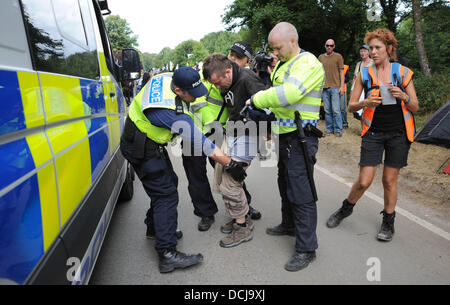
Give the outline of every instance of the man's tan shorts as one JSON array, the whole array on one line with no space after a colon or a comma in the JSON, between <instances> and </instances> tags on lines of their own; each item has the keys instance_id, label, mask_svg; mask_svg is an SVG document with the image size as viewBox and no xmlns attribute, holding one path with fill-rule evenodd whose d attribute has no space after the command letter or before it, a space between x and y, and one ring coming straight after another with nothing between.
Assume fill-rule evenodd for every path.
<instances>
[{"instance_id":1,"label":"man's tan shorts","mask_svg":"<svg viewBox=\"0 0 450 305\"><path fill-rule=\"evenodd\" d=\"M230 174L223 170L223 167L219 165L220 166L216 166L215 179L215 185L214 189L222 195L227 213L234 219L245 217L248 212L249 208L247 200L245 193L243 189L243 182L238 182L233 179Z\"/></svg>"}]
</instances>

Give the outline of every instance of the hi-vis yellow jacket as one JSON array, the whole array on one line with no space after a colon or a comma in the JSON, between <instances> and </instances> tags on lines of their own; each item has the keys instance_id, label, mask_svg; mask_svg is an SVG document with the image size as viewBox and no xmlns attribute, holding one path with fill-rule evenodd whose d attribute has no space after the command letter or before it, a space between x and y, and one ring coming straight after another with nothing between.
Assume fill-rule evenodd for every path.
<instances>
[{"instance_id":1,"label":"hi-vis yellow jacket","mask_svg":"<svg viewBox=\"0 0 450 305\"><path fill-rule=\"evenodd\" d=\"M203 84L204 84L208 91L207 95L196 99L196 101L190 104L191 110L194 116L193 119L196 126L201 130L204 135L210 132L213 126L213 122L217 121L218 116L220 114L219 122L224 128L229 116L229 112L227 106L222 110L222 107L224 103L223 97L221 95L220 89L218 89L212 84L209 81L202 79ZM220 115L221 110L223 111Z\"/></svg>"},{"instance_id":2,"label":"hi-vis yellow jacket","mask_svg":"<svg viewBox=\"0 0 450 305\"><path fill-rule=\"evenodd\" d=\"M271 79L274 87L259 92L252 96L252 101L257 108L269 108L276 116L276 126L273 126L273 131L280 134L291 132L297 129L294 121L295 115L295 111L299 111L304 125L310 123L316 126L319 120L319 116L322 92L325 74L323 66L314 55L308 52L302 52L280 66L280 63L277 64L274 71L271 75Z\"/></svg>"},{"instance_id":3,"label":"hi-vis yellow jacket","mask_svg":"<svg viewBox=\"0 0 450 305\"><path fill-rule=\"evenodd\" d=\"M176 135L170 130L152 125L143 112L150 108L163 108L176 110L176 106L175 102L176 94L171 89L172 73L164 73L155 76L150 80L134 99L129 109L129 116L130 118L141 132L146 133L149 138L159 144L164 144L170 142ZM189 112L189 108L183 101L182 103L184 113L189 115L193 119L193 115Z\"/></svg>"}]
</instances>

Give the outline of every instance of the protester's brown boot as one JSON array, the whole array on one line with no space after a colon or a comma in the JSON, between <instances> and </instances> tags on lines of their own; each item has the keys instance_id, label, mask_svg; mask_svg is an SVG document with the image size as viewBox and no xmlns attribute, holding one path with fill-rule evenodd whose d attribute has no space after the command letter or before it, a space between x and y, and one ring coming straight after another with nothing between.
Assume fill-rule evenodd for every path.
<instances>
[{"instance_id":1,"label":"protester's brown boot","mask_svg":"<svg viewBox=\"0 0 450 305\"><path fill-rule=\"evenodd\" d=\"M227 234L233 233L232 232L234 228L235 221L233 218L232 220L223 225L222 225L220 229L222 233ZM254 224L250 217L246 216L246 221L247 227L251 230L253 230L254 226Z\"/></svg>"},{"instance_id":2,"label":"protester's brown boot","mask_svg":"<svg viewBox=\"0 0 450 305\"><path fill-rule=\"evenodd\" d=\"M233 231L225 237L220 241L220 246L223 247L227 248L236 246L242 243L243 242L249 241L252 239L253 235L252 231L247 225L243 227L235 223L233 225Z\"/></svg>"}]
</instances>

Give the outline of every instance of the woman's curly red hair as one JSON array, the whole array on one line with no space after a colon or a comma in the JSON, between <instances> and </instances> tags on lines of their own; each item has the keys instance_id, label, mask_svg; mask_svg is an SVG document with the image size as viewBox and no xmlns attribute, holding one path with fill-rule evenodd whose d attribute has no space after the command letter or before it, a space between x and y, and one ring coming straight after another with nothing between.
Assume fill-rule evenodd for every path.
<instances>
[{"instance_id":1,"label":"woman's curly red hair","mask_svg":"<svg viewBox=\"0 0 450 305\"><path fill-rule=\"evenodd\" d=\"M370 41L375 38L381 41L386 45L386 49L388 53L389 57L395 61L397 60L397 54L398 42L394 35L389 29L383 28L379 28L371 32L366 33L365 39L364 40L367 45Z\"/></svg>"}]
</instances>

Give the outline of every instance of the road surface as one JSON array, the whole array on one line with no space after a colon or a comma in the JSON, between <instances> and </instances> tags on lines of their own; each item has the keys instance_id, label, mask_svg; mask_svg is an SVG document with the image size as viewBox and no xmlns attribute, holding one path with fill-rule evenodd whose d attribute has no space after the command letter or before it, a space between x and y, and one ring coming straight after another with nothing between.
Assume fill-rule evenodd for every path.
<instances>
[{"instance_id":1,"label":"road surface","mask_svg":"<svg viewBox=\"0 0 450 305\"><path fill-rule=\"evenodd\" d=\"M448 229L433 225L407 210L408 200L400 193L397 215L395 225L396 231L392 242L386 243L377 241L375 237L381 224L382 196L375 188L361 199L352 216L346 219L336 229L328 229L325 224L328 217L339 207L349 191L350 184L326 169L319 159L315 172L316 185L319 197L317 234L319 243L316 260L307 268L298 272L285 272L284 265L293 253L295 238L287 236L277 237L265 234L266 227L279 224L281 220L280 201L276 179L276 164L274 158L263 163L255 159L249 170L246 182L252 197L252 205L262 212L262 218L256 221L253 240L233 248L226 249L219 246L219 241L224 235L219 228L227 219L221 198L218 194L214 194L219 209L215 222L207 233L198 231L197 226L200 219L193 214L193 209L187 189L187 181L178 152L174 149L171 159L179 179L179 190L178 223L184 234L178 245L178 250L188 253L202 253L205 259L201 264L184 270L177 270L168 274L159 274L157 254L154 249L154 241L146 239L144 218L150 202L138 179L134 182L135 194L131 201L117 205L91 279L89 284L100 284L217 285L232 285L287 284L291 285L316 284L450 284L450 245ZM208 174L212 181L213 170L208 164Z\"/></svg>"}]
</instances>

